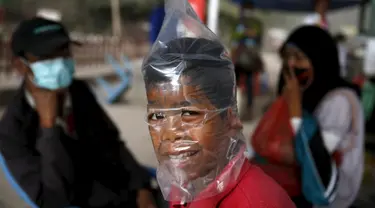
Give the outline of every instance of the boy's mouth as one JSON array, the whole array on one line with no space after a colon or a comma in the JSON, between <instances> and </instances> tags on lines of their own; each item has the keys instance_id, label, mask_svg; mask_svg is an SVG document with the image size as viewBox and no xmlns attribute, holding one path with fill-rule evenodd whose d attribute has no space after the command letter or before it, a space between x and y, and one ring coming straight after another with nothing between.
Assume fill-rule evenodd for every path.
<instances>
[{"instance_id":1,"label":"boy's mouth","mask_svg":"<svg viewBox=\"0 0 375 208\"><path fill-rule=\"evenodd\" d=\"M182 159L186 157L190 157L198 153L198 151L189 151L187 152L180 152L176 154L177 153L173 153L169 154L169 158L172 159Z\"/></svg>"},{"instance_id":2,"label":"boy's mouth","mask_svg":"<svg viewBox=\"0 0 375 208\"><path fill-rule=\"evenodd\" d=\"M197 156L202 150L198 142L191 140L179 140L172 143L168 142L164 143L162 143L158 150L159 154L165 159L163 160L168 160L172 163L178 166L180 165L187 164L186 162L195 160Z\"/></svg>"},{"instance_id":3,"label":"boy's mouth","mask_svg":"<svg viewBox=\"0 0 375 208\"><path fill-rule=\"evenodd\" d=\"M191 159L199 153L198 149L197 151L190 151L170 152L168 155L169 158L172 163L176 164L183 165L184 162L186 162Z\"/></svg>"}]
</instances>

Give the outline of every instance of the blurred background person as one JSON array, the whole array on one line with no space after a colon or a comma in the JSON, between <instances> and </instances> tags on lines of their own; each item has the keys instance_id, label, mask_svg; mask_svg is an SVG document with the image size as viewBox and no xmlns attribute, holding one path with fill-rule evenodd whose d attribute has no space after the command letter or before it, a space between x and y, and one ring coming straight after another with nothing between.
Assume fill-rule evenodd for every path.
<instances>
[{"instance_id":1,"label":"blurred background person","mask_svg":"<svg viewBox=\"0 0 375 208\"><path fill-rule=\"evenodd\" d=\"M269 166L265 165L264 170L287 190L298 207L328 206L334 208L343 208L350 207L355 200L361 184L364 164L364 120L357 87L343 80L340 75L340 66L336 44L332 37L325 31L315 26L303 26L292 32L280 51L283 62L283 67L278 88L280 99L284 100L287 108L273 109L276 111L287 110L290 129L294 139L282 137L291 134L279 132L274 138L258 137L263 134L258 134L252 138L252 143L256 152L262 157L271 162ZM304 189L313 183L315 179L310 178L311 171L315 171L320 175L316 179L317 183L322 183L324 190ZM272 117L267 117L264 124L273 125L277 123L281 124L288 121L272 121ZM269 131L275 131L271 126ZM281 131L288 131L288 127ZM318 200L319 193L322 198Z\"/></svg>"},{"instance_id":2,"label":"blurred background person","mask_svg":"<svg viewBox=\"0 0 375 208\"><path fill-rule=\"evenodd\" d=\"M264 66L260 51L262 46L263 30L263 25L260 19L256 17L254 10L253 1L247 1L242 3L239 5L240 11L240 15L239 22L234 29L231 38L231 51L232 59L235 65L235 70L237 85L237 90L238 108L241 119L246 120L251 120L253 117L253 110L254 88L258 77L260 73L264 72Z\"/></svg>"},{"instance_id":3,"label":"blurred background person","mask_svg":"<svg viewBox=\"0 0 375 208\"><path fill-rule=\"evenodd\" d=\"M14 67L24 80L0 121L0 142L1 152L11 173L15 180L28 195L35 204L41 207L65 207L69 206L90 207L140 207L147 208L154 207L153 200L150 190L150 177L147 171L141 167L120 139L120 132L99 104L88 86L82 81L74 79L75 64L71 50L72 45L77 43L71 40L65 27L61 23L37 17L21 22L13 33L11 45L13 56L12 62Z\"/></svg>"},{"instance_id":4,"label":"blurred background person","mask_svg":"<svg viewBox=\"0 0 375 208\"><path fill-rule=\"evenodd\" d=\"M238 108L240 116L242 120L249 120L253 119L254 101L254 94L255 80L258 73L262 73L264 69L262 68L264 67L262 59L259 52L252 48L248 48L242 42L237 48L232 55L236 61L234 70L235 70L236 79L237 87L237 94Z\"/></svg>"},{"instance_id":5,"label":"blurred background person","mask_svg":"<svg viewBox=\"0 0 375 208\"><path fill-rule=\"evenodd\" d=\"M348 51L346 43L347 45L347 40L346 36L342 33L340 32L334 36L334 41L335 39L338 49L339 55L340 69L340 73L341 77L345 79L348 75L347 67Z\"/></svg>"}]
</instances>

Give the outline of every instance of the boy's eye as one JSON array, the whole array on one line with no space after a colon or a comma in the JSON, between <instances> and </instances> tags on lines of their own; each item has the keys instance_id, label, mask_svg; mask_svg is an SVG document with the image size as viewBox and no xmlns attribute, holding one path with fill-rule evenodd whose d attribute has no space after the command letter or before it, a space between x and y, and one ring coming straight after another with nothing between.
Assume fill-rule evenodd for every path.
<instances>
[{"instance_id":1,"label":"boy's eye","mask_svg":"<svg viewBox=\"0 0 375 208\"><path fill-rule=\"evenodd\" d=\"M194 116L202 114L200 113L202 112L187 110L182 110L181 115L184 116Z\"/></svg>"},{"instance_id":2,"label":"boy's eye","mask_svg":"<svg viewBox=\"0 0 375 208\"><path fill-rule=\"evenodd\" d=\"M163 119L165 118L164 114L163 114L159 112L160 113L153 113L148 116L149 121L150 120L154 120L154 121L158 120Z\"/></svg>"}]
</instances>

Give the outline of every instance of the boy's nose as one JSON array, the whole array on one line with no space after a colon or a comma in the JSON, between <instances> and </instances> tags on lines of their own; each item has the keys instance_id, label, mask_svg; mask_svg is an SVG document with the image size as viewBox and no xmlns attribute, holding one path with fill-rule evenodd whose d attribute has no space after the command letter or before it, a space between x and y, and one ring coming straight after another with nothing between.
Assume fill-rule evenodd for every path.
<instances>
[{"instance_id":1,"label":"boy's nose","mask_svg":"<svg viewBox=\"0 0 375 208\"><path fill-rule=\"evenodd\" d=\"M163 141L168 140L172 142L176 140L179 140L183 138L183 132L184 134L182 127L181 119L175 119L178 117L171 117L169 118L168 118L162 138Z\"/></svg>"},{"instance_id":2,"label":"boy's nose","mask_svg":"<svg viewBox=\"0 0 375 208\"><path fill-rule=\"evenodd\" d=\"M184 137L183 136L182 132L178 132L174 130L170 129L166 130L162 136L162 141L166 141L173 142L179 140L180 140Z\"/></svg>"}]
</instances>

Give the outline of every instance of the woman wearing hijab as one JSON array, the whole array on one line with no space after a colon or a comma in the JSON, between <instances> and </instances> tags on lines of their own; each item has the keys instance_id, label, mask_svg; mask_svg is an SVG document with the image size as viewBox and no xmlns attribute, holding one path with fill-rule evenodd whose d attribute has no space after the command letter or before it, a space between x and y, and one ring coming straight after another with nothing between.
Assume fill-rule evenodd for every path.
<instances>
[{"instance_id":1,"label":"woman wearing hijab","mask_svg":"<svg viewBox=\"0 0 375 208\"><path fill-rule=\"evenodd\" d=\"M324 30L315 26L302 26L292 33L282 47L280 51L283 62L283 67L280 77L278 92L282 99L286 102L293 139L265 144L270 148L269 152L277 149L277 158L282 167L293 167L298 174L294 179L299 182L292 192L290 187L284 186L288 180L283 181L271 174L270 176L280 183L288 192L297 206L303 208L315 207L346 208L350 207L355 199L361 184L363 169L363 135L364 127L362 110L356 89L340 77L340 66L336 44L332 37ZM265 156L255 150L263 159ZM269 157L266 161L271 161Z\"/></svg>"}]
</instances>

